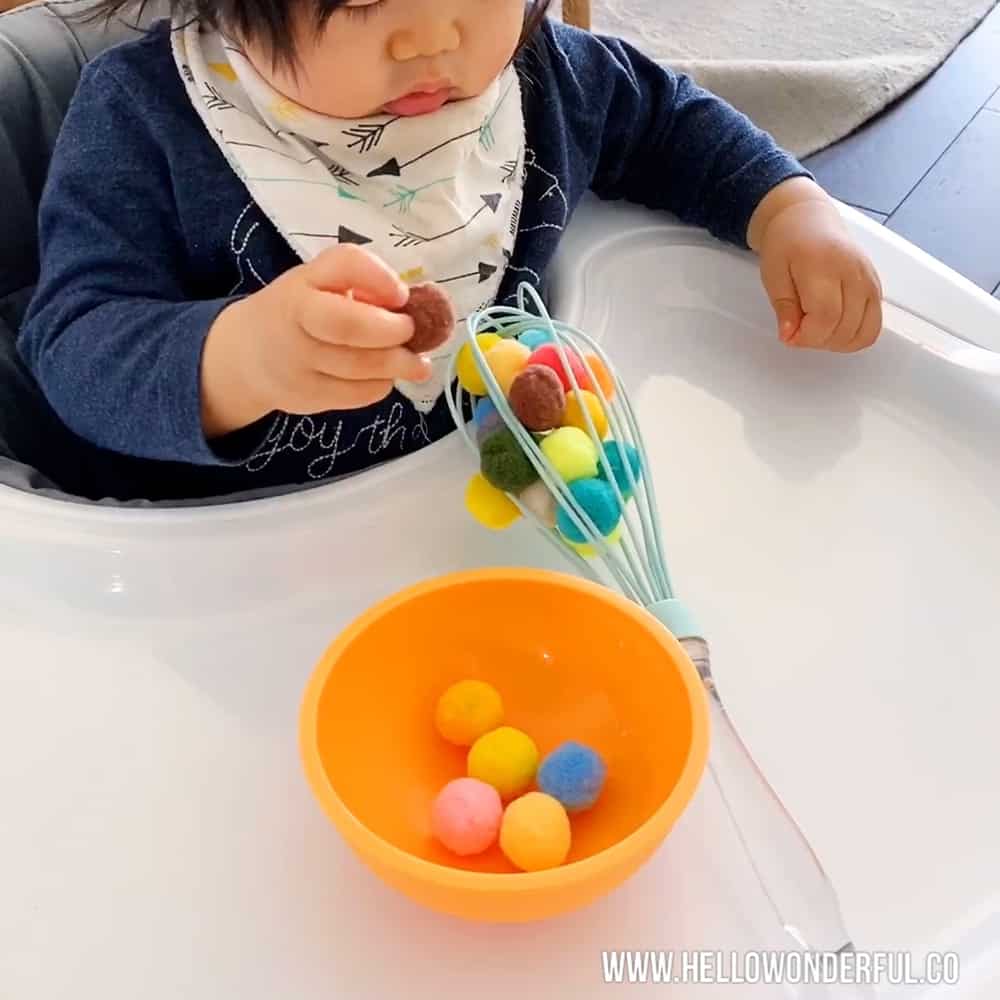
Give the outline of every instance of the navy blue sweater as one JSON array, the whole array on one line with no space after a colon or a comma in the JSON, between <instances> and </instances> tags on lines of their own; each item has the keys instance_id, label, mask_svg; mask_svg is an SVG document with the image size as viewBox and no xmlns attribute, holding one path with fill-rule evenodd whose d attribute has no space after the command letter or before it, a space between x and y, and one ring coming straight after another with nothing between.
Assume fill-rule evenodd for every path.
<instances>
[{"instance_id":1,"label":"navy blue sweater","mask_svg":"<svg viewBox=\"0 0 1000 1000\"><path fill-rule=\"evenodd\" d=\"M275 413L218 441L206 441L200 423L200 360L205 336L219 312L236 297L251 293L300 261L250 197L191 107L173 63L166 22L143 38L112 49L86 67L57 144L40 211L41 279L19 335L19 349L56 412L75 433L104 449L155 462L171 480L169 493L194 496L299 483L348 473L419 448L452 429L444 400L424 418L398 393L366 410L298 417ZM743 246L752 211L773 185L806 171L733 108L620 42L547 22L532 45L517 56L524 94L528 173L519 236L500 296L508 299L522 280L539 285L573 211L588 189L605 199L624 199L671 212L729 242Z\"/></svg>"}]
</instances>

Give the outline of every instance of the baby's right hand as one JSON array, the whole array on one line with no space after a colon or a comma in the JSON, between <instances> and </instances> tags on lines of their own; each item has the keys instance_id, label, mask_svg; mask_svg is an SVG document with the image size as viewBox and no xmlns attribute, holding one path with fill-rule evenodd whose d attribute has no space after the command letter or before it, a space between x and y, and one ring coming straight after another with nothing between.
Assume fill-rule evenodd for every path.
<instances>
[{"instance_id":1,"label":"baby's right hand","mask_svg":"<svg viewBox=\"0 0 1000 1000\"><path fill-rule=\"evenodd\" d=\"M412 318L394 311L407 304L408 288L383 261L358 246L329 248L307 264L293 268L260 291L228 307L219 315L206 340L202 363L202 416L206 436L210 438L238 429L275 410L299 415L361 408L386 398L396 380L423 381L431 375L430 363L404 347L415 331Z\"/></svg>"}]
</instances>

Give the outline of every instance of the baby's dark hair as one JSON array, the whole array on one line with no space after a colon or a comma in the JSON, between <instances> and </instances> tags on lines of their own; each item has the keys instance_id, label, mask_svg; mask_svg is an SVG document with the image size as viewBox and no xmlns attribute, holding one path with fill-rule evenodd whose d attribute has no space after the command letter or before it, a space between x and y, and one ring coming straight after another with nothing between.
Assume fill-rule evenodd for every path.
<instances>
[{"instance_id":1,"label":"baby's dark hair","mask_svg":"<svg viewBox=\"0 0 1000 1000\"><path fill-rule=\"evenodd\" d=\"M316 31L321 30L334 12L345 4L347 0L170 0L171 14L200 21L218 29L224 29L240 39L260 44L276 64L295 65L296 57L290 13L294 3L306 3L314 6ZM109 19L133 10L140 18L149 0L97 0L83 12L84 20ZM525 23L521 41L522 46L528 41L544 19L552 0L526 0Z\"/></svg>"}]
</instances>

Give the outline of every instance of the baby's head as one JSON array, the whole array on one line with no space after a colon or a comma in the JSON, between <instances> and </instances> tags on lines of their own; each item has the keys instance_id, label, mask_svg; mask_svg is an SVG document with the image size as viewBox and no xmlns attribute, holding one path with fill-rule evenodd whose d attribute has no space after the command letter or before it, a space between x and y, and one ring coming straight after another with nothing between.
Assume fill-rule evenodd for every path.
<instances>
[{"instance_id":1,"label":"baby's head","mask_svg":"<svg viewBox=\"0 0 1000 1000\"><path fill-rule=\"evenodd\" d=\"M239 43L258 72L286 97L318 113L343 118L363 118L379 113L410 115L434 111L448 101L479 96L507 66L520 45L543 18L550 0L231 0L173 0L176 8L224 31ZM113 14L136 0L98 0L97 10Z\"/></svg>"}]
</instances>

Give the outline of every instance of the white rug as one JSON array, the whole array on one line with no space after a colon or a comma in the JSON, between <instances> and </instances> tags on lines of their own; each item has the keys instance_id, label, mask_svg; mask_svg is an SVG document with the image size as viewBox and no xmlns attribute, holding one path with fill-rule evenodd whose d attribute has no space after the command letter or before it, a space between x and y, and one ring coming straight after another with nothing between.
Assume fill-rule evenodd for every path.
<instances>
[{"instance_id":1,"label":"white rug","mask_svg":"<svg viewBox=\"0 0 1000 1000\"><path fill-rule=\"evenodd\" d=\"M594 0L595 30L624 37L649 54L691 75L701 84L731 102L797 156L805 156L839 140L929 75L996 4L998 0L699 0L683 3L673 0Z\"/></svg>"}]
</instances>

